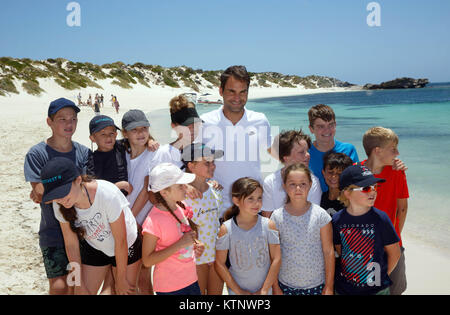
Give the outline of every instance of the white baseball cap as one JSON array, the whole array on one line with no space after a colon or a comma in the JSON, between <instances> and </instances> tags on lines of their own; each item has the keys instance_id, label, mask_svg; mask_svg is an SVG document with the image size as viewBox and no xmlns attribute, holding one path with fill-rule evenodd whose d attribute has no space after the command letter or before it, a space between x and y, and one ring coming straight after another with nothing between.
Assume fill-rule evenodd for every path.
<instances>
[{"instance_id":1,"label":"white baseball cap","mask_svg":"<svg viewBox=\"0 0 450 315\"><path fill-rule=\"evenodd\" d=\"M149 175L149 181L148 190L154 192L158 192L175 184L187 184L193 182L195 179L195 174L187 173L184 172L179 168L175 165L171 163L161 163L152 169Z\"/></svg>"}]
</instances>

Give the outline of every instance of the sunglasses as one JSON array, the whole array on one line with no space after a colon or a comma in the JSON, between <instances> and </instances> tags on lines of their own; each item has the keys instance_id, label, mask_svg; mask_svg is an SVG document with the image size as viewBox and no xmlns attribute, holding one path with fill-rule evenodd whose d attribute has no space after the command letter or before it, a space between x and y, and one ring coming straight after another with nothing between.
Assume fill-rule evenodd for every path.
<instances>
[{"instance_id":1,"label":"sunglasses","mask_svg":"<svg viewBox=\"0 0 450 315\"><path fill-rule=\"evenodd\" d=\"M364 187L353 188L352 191L360 191L364 193L368 193L372 191L376 192L379 186L376 184L374 185L372 185Z\"/></svg>"}]
</instances>

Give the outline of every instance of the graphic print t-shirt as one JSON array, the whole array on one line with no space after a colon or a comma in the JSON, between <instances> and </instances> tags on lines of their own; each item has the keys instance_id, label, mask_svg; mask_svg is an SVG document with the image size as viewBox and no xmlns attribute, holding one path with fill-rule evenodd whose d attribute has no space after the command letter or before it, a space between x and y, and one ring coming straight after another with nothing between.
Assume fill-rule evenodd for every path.
<instances>
[{"instance_id":1,"label":"graphic print t-shirt","mask_svg":"<svg viewBox=\"0 0 450 315\"><path fill-rule=\"evenodd\" d=\"M348 213L346 208L340 211L333 216L333 239L335 245L341 245L342 250L340 260L340 266L336 273L335 289L340 294L374 294L388 287L392 283L387 274L387 257L384 251L384 246L399 242L399 239L389 218L384 212L372 207L366 214L359 216L353 216Z\"/></svg>"},{"instance_id":2,"label":"graphic print t-shirt","mask_svg":"<svg viewBox=\"0 0 450 315\"><path fill-rule=\"evenodd\" d=\"M120 190L112 183L102 180L97 180L98 185L94 200L91 207L87 209L79 209L75 207L77 214L77 219L74 226L81 227L85 230L85 239L89 245L111 257L115 256L115 243L110 224L117 220L123 211L126 227L128 249L136 241L137 235L137 227L135 219L129 207L129 203ZM54 213L56 218L61 222L67 222L64 218L60 211L60 206L55 202L53 202Z\"/></svg>"}]
</instances>

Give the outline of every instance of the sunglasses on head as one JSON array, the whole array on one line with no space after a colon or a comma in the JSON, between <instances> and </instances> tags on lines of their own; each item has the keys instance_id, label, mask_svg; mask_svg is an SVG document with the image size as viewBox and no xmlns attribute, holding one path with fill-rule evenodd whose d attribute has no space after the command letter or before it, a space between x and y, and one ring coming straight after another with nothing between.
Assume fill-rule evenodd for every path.
<instances>
[{"instance_id":1,"label":"sunglasses on head","mask_svg":"<svg viewBox=\"0 0 450 315\"><path fill-rule=\"evenodd\" d=\"M372 191L374 191L376 192L378 188L378 184L376 184L372 185L363 187L353 188L352 191L360 191L364 193L368 193Z\"/></svg>"}]
</instances>

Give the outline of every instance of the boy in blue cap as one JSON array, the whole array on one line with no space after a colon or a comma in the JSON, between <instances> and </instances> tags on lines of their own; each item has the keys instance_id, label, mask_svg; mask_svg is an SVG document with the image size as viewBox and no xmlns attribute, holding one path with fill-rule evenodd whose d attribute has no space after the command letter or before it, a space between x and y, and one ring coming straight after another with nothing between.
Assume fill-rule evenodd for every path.
<instances>
[{"instance_id":1,"label":"boy in blue cap","mask_svg":"<svg viewBox=\"0 0 450 315\"><path fill-rule=\"evenodd\" d=\"M114 123L113 119L105 115L100 115L91 119L89 126L90 136L90 140L97 144L97 150L90 156L87 167L87 174L92 175L99 179L103 179L115 184L122 192L126 196L131 192L132 188L131 184L128 183L128 176L125 152L126 152L125 148L121 142L116 140L118 127Z\"/></svg>"},{"instance_id":2,"label":"boy in blue cap","mask_svg":"<svg viewBox=\"0 0 450 315\"><path fill-rule=\"evenodd\" d=\"M399 238L387 214L380 210L375 208L374 204L377 196L377 184L385 181L385 179L376 178L367 167L359 165L353 165L346 168L341 174L339 180L339 186L341 193L339 199L346 207L332 216L333 238L336 250L340 257L335 276L335 290L337 294L346 295L389 295L389 288L392 282L389 276L396 266L400 257Z\"/></svg>"},{"instance_id":3,"label":"boy in blue cap","mask_svg":"<svg viewBox=\"0 0 450 315\"><path fill-rule=\"evenodd\" d=\"M72 101L64 98L60 98L50 103L48 110L47 124L52 129L52 135L47 139L37 144L30 149L26 155L24 165L24 172L26 181L31 183L32 190L30 197L35 203L40 203L41 211L41 219L39 231L39 241L43 257L44 264L49 282L49 294L67 294L71 293L67 285L66 278L68 273L67 266L69 264L64 246L64 242L59 222L55 218L52 205L42 202L42 197L44 190L40 177L41 170L49 160L55 157L65 157L71 160L80 168L85 172L87 161L91 151L86 147L76 142L72 141L72 137L75 132L77 125L77 115L80 110Z\"/></svg>"}]
</instances>

